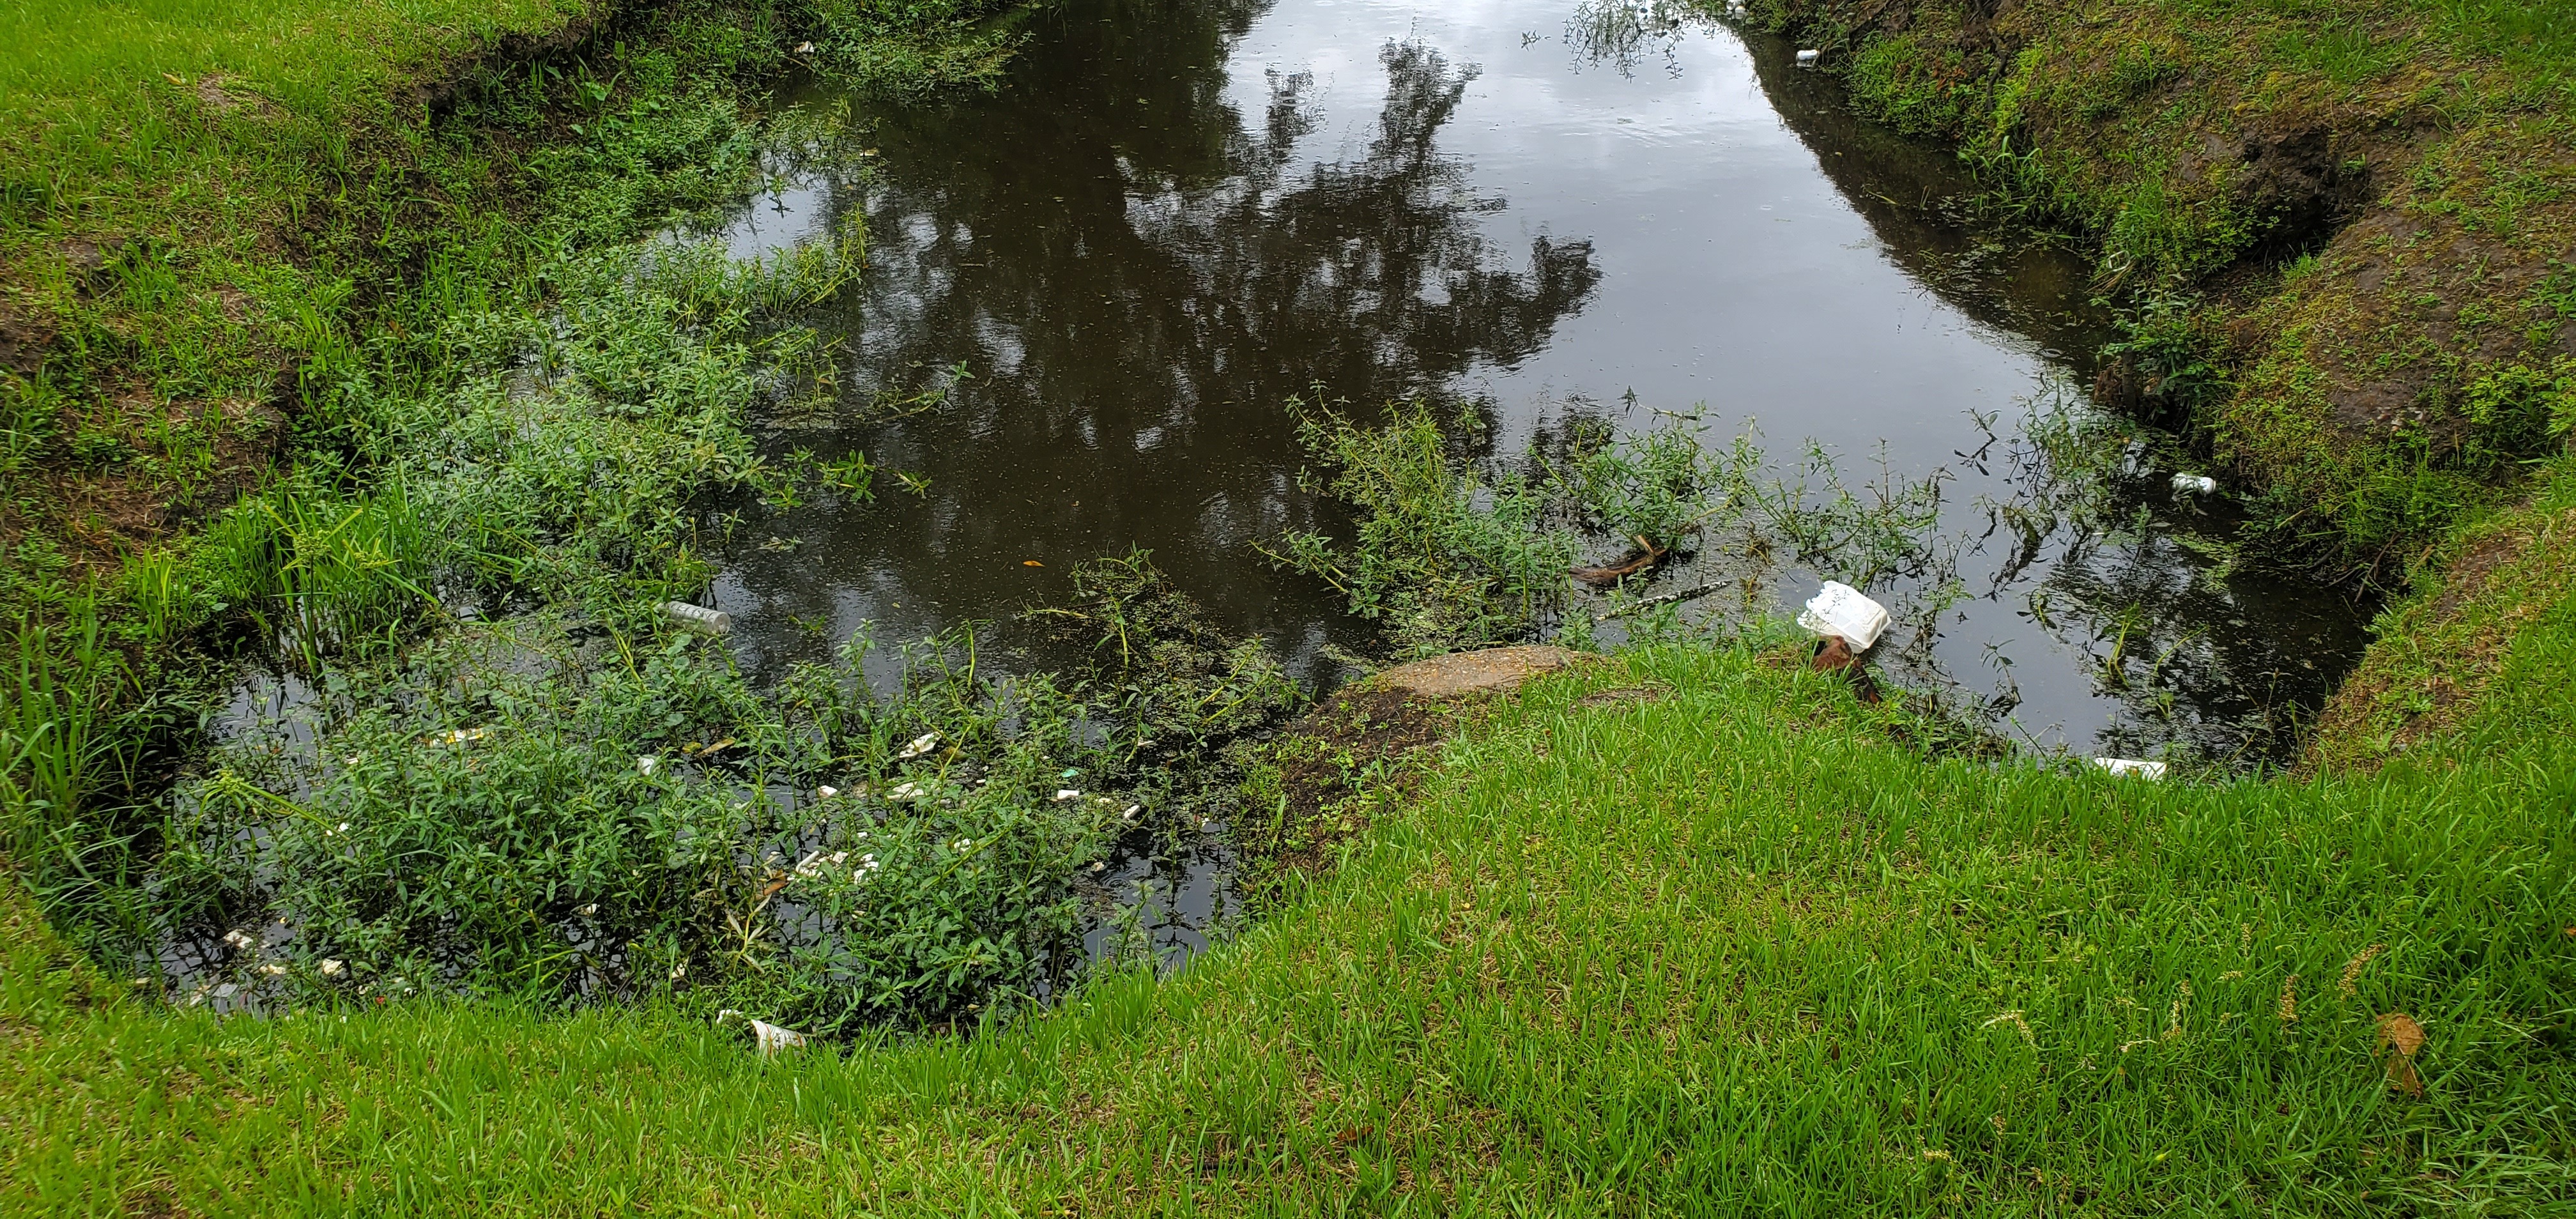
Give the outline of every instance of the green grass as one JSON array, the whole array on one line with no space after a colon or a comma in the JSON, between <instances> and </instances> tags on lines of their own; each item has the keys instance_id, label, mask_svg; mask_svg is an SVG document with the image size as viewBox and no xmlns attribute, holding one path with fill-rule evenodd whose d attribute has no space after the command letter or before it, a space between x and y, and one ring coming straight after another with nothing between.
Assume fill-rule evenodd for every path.
<instances>
[{"instance_id":1,"label":"green grass","mask_svg":"<svg viewBox=\"0 0 2576 1219\"><path fill-rule=\"evenodd\" d=\"M2278 1214L2535 1213L2576 1203L2575 939L2561 929L2576 893L2564 679L2519 706L2521 745L2370 775L2198 787L1926 759L1890 744L1838 687L1735 649L1659 648L1547 683L1455 745L1422 800L1351 841L1335 873L1174 978L1103 977L1055 1011L967 1036L869 1043L760 1063L741 1037L654 1007L547 1019L505 1007L318 1007L263 1021L153 1008L47 949L18 904L4 995L8 1193L52 1214L168 1207L230 1213L1450 1213L2123 1214L2247 1210ZM2380 1019L2405 1012L2427 1037L2394 1086ZM1584 689L1668 684L1665 698L1586 708Z\"/></svg>"},{"instance_id":2,"label":"green grass","mask_svg":"<svg viewBox=\"0 0 2576 1219\"><path fill-rule=\"evenodd\" d=\"M2099 248L2098 290L2160 325L2110 356L2112 397L2180 432L2254 492L2270 555L2389 588L2454 525L2506 496L2522 462L2563 448L2564 431L2531 430L2523 408L2500 420L2481 404L2480 386L2558 379L2576 332L2548 286L2576 230L2576 8L2554 0L2161 0L2119 6L2049 0L2000 7L1950 0L1756 0L1755 19L1823 49L1860 104L1906 129L1950 141L1987 181L1993 211L2085 233ZM2177 386L2141 353L2184 331L2198 337L2178 361L2197 373Z\"/></svg>"}]
</instances>

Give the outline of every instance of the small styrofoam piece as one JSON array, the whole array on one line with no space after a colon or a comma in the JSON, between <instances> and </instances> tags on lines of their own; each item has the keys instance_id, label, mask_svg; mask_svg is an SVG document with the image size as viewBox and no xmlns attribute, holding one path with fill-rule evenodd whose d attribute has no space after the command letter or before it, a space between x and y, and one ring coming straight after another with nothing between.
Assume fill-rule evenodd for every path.
<instances>
[{"instance_id":1,"label":"small styrofoam piece","mask_svg":"<svg viewBox=\"0 0 2576 1219\"><path fill-rule=\"evenodd\" d=\"M2164 779L2168 764L2158 761L2097 757L2090 760L2093 765L2115 776L2136 777L2152 781Z\"/></svg>"},{"instance_id":2,"label":"small styrofoam piece","mask_svg":"<svg viewBox=\"0 0 2576 1219\"><path fill-rule=\"evenodd\" d=\"M749 1023L754 1033L759 1051L765 1058L786 1050L801 1048L807 1045L808 1038L806 1034L752 1018Z\"/></svg>"},{"instance_id":3,"label":"small styrofoam piece","mask_svg":"<svg viewBox=\"0 0 2576 1219\"><path fill-rule=\"evenodd\" d=\"M1815 66L1820 59L1821 53L1819 49L1802 49L1796 52L1795 61L1798 66Z\"/></svg>"},{"instance_id":4,"label":"small styrofoam piece","mask_svg":"<svg viewBox=\"0 0 2576 1219\"><path fill-rule=\"evenodd\" d=\"M1820 636L1840 636L1855 654L1872 647L1891 619L1889 611L1879 603L1846 584L1827 580L1818 594L1807 602L1805 610L1796 618L1799 625Z\"/></svg>"},{"instance_id":5,"label":"small styrofoam piece","mask_svg":"<svg viewBox=\"0 0 2576 1219\"><path fill-rule=\"evenodd\" d=\"M686 630L709 635L724 635L730 632L732 621L728 613L678 601L668 601L658 607L663 616Z\"/></svg>"},{"instance_id":6,"label":"small styrofoam piece","mask_svg":"<svg viewBox=\"0 0 2576 1219\"><path fill-rule=\"evenodd\" d=\"M2217 481L2209 476L2184 473L2176 473L2171 480L2171 485L2175 491L2200 495L2213 494L2217 489Z\"/></svg>"},{"instance_id":7,"label":"small styrofoam piece","mask_svg":"<svg viewBox=\"0 0 2576 1219\"><path fill-rule=\"evenodd\" d=\"M807 1034L746 1016L737 1009L724 1009L717 1014L716 1020L719 1025L736 1018L742 1019L753 1031L757 1048L763 1057L769 1057L785 1050L801 1048L808 1044L809 1038Z\"/></svg>"}]
</instances>

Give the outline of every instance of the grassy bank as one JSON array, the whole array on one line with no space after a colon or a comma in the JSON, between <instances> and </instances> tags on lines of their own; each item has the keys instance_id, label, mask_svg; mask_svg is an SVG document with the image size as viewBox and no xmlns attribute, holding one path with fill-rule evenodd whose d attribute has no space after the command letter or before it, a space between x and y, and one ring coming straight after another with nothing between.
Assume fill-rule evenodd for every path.
<instances>
[{"instance_id":1,"label":"grassy bank","mask_svg":"<svg viewBox=\"0 0 2576 1219\"><path fill-rule=\"evenodd\" d=\"M2457 542L2455 588L2397 611L2401 636L2438 647L2376 653L2310 777L2154 784L1927 752L1897 713L1754 646L1668 643L1596 662L1485 710L1427 773L1330 738L1277 755L1274 793L1334 822L1270 826L1292 861L1268 917L1172 977L1108 973L1050 1009L1009 995L1071 924L1063 875L1096 858L1145 787L1288 699L1266 657L1190 626L1133 560L1065 613L1169 662L1076 690L977 679L971 640L950 640L897 699L871 699L850 655L764 691L652 612L693 585L722 526L685 509L693 492L865 496L867 466L768 468L748 445L748 413L815 370L791 318L850 270L858 235L757 268L634 235L721 202L827 129L772 122L752 87L786 38L754 10L680 7L622 46L613 25L474 77L370 147L419 149L347 197L400 203L274 256L281 274L342 276L310 347L273 357L276 441L234 494L140 542L75 553L70 498L32 500L12 544L55 547L27 593L9 735L16 862L63 923L15 889L0 904L0 1197L30 1213L1966 1213L2542 1213L2576 1207L2576 826L2576 693L2560 479ZM1424 428L1316 431L1380 532L1364 551L1292 538L1284 559L1345 581L1423 651L1512 634L1554 611L1563 542L1487 519L1581 491L1613 533L1674 541L1728 468L1612 451L1488 504ZM238 741L163 806L118 805L63 761L64 707L113 718L176 649L260 648L317 687L308 751ZM65 422L152 378L150 329L89 364L63 327L12 393L52 394L29 468L111 480L159 475ZM254 917L228 967L266 990L267 1019L160 1001L97 949L169 929L206 937ZM973 75L994 49L942 21L838 40L818 6L818 52L859 73ZM729 1005L849 1038L764 1064L716 1010ZM2425 461L2477 508L2499 470ZM106 330L155 318L65 291ZM2169 281L2217 293L2245 253ZM2189 340L2207 313L2142 314Z\"/></svg>"},{"instance_id":2,"label":"grassy bank","mask_svg":"<svg viewBox=\"0 0 2576 1219\"><path fill-rule=\"evenodd\" d=\"M2275 555L2394 585L2456 522L2505 496L2524 462L2559 450L2576 415L2576 161L2576 10L2550 0L2450 0L2365 6L2321 0L2166 0L2109 7L2050 0L2004 6L1940 0L1754 0L1753 18L1819 48L1862 105L1907 129L1953 142L1994 188L1993 206L2080 232L2100 250L2100 289L2129 309L2131 333L2098 387L2102 395L2185 431L2265 502Z\"/></svg>"},{"instance_id":3,"label":"grassy bank","mask_svg":"<svg viewBox=\"0 0 2576 1219\"><path fill-rule=\"evenodd\" d=\"M5 1008L9 1193L58 1214L164 1209L216 1212L1095 1213L2140 1213L2244 1209L2294 1214L2537 1213L2576 1202L2570 993L2576 993L2576 845L2567 823L2567 672L2378 776L2199 787L1930 760L1882 740L1840 686L1733 648L1674 649L1603 662L1495 709L1409 808L1385 810L1326 880L1176 977L1099 979L1070 1006L963 1037L860 1044L761 1063L740 1036L658 1006L557 1018L412 1000L242 1021L148 1007L57 951L14 906ZM2564 647L2564 615L2538 628Z\"/></svg>"}]
</instances>

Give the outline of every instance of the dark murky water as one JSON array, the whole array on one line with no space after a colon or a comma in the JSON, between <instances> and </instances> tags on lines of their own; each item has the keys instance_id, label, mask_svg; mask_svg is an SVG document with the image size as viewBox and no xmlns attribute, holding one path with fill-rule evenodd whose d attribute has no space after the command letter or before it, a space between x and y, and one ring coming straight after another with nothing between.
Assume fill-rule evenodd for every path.
<instances>
[{"instance_id":1,"label":"dark murky water","mask_svg":"<svg viewBox=\"0 0 2576 1219\"><path fill-rule=\"evenodd\" d=\"M1336 679L1325 644L1365 650L1369 636L1316 581L1271 569L1251 543L1289 529L1336 527L1335 508L1296 487L1300 456L1283 400L1312 391L1362 404L1418 395L1473 405L1503 455L1578 414L1644 427L1655 409L1701 410L1718 442L1754 421L1776 452L1819 438L1860 482L1884 458L1904 478L1943 472L1962 600L1943 611L1906 677L1941 683L2018 736L2085 754L2243 756L2280 747L2261 727L2318 703L2361 646L2363 614L2333 592L2230 571L2226 510L2173 500L2161 470L2132 470L2087 524L2053 516L2047 475L2014 430L2037 403L2079 400L2102 335L2081 258L1956 219L1967 186L1949 159L1853 119L1828 78L1790 67L1792 49L1716 27L1568 13L1563 0L1432 6L1397 0L1080 0L1049 11L1000 92L942 104L859 109L874 125L873 154L765 195L726 234L744 252L806 238L855 210L868 222L871 270L835 319L848 412L946 387L944 403L895 421L772 420L778 450L852 451L928 481L918 495L881 475L874 504L753 513L714 595L756 666L819 654L867 620L895 639L1063 598L1072 564L1139 545L1229 628L1266 634L1310 681ZM1136 858L1111 879L1166 885L1158 902L1199 924L1225 900L1204 866ZM1779 584L1786 607L1815 586L1793 572Z\"/></svg>"}]
</instances>

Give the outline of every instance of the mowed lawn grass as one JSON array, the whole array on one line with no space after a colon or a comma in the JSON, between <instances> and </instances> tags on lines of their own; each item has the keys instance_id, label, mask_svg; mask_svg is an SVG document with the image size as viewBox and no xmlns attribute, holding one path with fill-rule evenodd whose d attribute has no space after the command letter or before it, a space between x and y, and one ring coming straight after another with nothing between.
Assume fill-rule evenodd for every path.
<instances>
[{"instance_id":1,"label":"mowed lawn grass","mask_svg":"<svg viewBox=\"0 0 2576 1219\"><path fill-rule=\"evenodd\" d=\"M23 902L12 907L0 1050L0 1205L45 1213L676 1214L1537 1213L2017 1214L2547 1212L2575 1204L2576 876L2564 606L2537 627L2495 716L2383 773L2298 781L2167 784L1918 757L1835 685L1737 648L1662 648L1602 661L1535 687L1453 745L1424 797L1355 838L1340 865L1288 905L1172 977L1104 977L1054 1010L999 1027L758 1060L741 1036L649 1009L560 1016L422 1003L251 1020L154 1008L53 952ZM1602 687L1644 688L1645 699L1582 701Z\"/></svg>"},{"instance_id":2,"label":"mowed lawn grass","mask_svg":"<svg viewBox=\"0 0 2576 1219\"><path fill-rule=\"evenodd\" d=\"M80 174L121 164L157 169L148 158L194 145L205 133L187 120L214 109L282 106L312 118L382 111L393 89L440 59L511 34L547 34L594 6L578 0L12 0L0 6L0 123L20 150L47 148L46 170L70 187ZM198 92L210 80L216 92Z\"/></svg>"}]
</instances>

